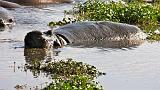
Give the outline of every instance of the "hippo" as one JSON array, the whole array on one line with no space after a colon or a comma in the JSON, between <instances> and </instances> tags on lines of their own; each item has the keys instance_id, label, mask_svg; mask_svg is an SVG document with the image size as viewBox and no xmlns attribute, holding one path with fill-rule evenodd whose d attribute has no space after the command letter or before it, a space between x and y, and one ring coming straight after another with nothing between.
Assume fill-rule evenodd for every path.
<instances>
[{"instance_id":1,"label":"hippo","mask_svg":"<svg viewBox=\"0 0 160 90\"><path fill-rule=\"evenodd\" d=\"M20 8L21 6L21 5L14 3L6 1L0 0L0 6L6 8Z\"/></svg>"},{"instance_id":2,"label":"hippo","mask_svg":"<svg viewBox=\"0 0 160 90\"><path fill-rule=\"evenodd\" d=\"M33 5L46 4L60 3L70 3L73 1L71 0L6 0L4 1L8 1L20 4L21 5Z\"/></svg>"},{"instance_id":3,"label":"hippo","mask_svg":"<svg viewBox=\"0 0 160 90\"><path fill-rule=\"evenodd\" d=\"M0 28L8 27L12 27L15 23L14 22L14 17L10 14L8 10L2 7L0 7Z\"/></svg>"},{"instance_id":4,"label":"hippo","mask_svg":"<svg viewBox=\"0 0 160 90\"><path fill-rule=\"evenodd\" d=\"M146 39L147 35L140 30L140 28L136 27L137 26L122 23L118 23L109 21L90 21L86 22L79 22L65 25L54 30L49 30L44 32L36 31L32 31L26 34L24 41L25 45L25 48L42 48L55 47L57 48L62 47L66 45L80 46L93 47L97 46L100 47L107 47L112 48L110 47L115 47L115 48L120 46L123 47L128 47L134 45L138 45L143 41Z\"/></svg>"}]
</instances>

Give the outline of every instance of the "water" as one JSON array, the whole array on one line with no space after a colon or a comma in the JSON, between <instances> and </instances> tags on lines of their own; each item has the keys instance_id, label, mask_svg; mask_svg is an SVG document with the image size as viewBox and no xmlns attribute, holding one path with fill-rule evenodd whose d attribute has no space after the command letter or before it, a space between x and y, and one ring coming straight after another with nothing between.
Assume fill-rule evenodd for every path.
<instances>
[{"instance_id":1,"label":"water","mask_svg":"<svg viewBox=\"0 0 160 90\"><path fill-rule=\"evenodd\" d=\"M96 66L99 70L105 72L107 75L96 78L98 80L105 90L159 90L160 86L160 63L159 59L160 47L158 42L150 43L146 41L138 46L127 48L121 48L117 49L109 48L102 48L96 47L88 48L72 47L68 46L63 48L58 49L57 51L61 51L56 57L52 51L51 58L57 59L61 59L72 58L85 63ZM72 8L72 4L60 4L56 5L51 5L46 7L40 8L32 8L16 9L10 10L16 20L16 26L11 30L0 32L0 90L15 90L15 85L26 85L27 89L32 88L34 89L37 85L39 89L47 84L44 82L50 82L51 80L42 73L38 78L35 78L30 71L24 72L21 66L25 64L26 62L24 55L24 50L23 46L24 46L23 40L26 33L30 31L35 30L45 31L49 29L48 25L47 27L48 22L52 20L57 21L62 19L64 15L63 14L63 10Z\"/></svg>"},{"instance_id":2,"label":"water","mask_svg":"<svg viewBox=\"0 0 160 90\"><path fill-rule=\"evenodd\" d=\"M81 61L88 63L95 66L100 70L106 72L106 75L98 78L98 80L105 89L106 90L153 90L159 90L160 86L159 87L160 82L159 77L160 79L159 73L160 75L160 71L159 52L159 43L147 43L147 42L143 44L142 45L135 48L129 48L131 49L126 48L120 49L107 49L101 48L103 49L91 48L74 48L68 47L64 48L57 58L59 58L60 59L69 57Z\"/></svg>"}]
</instances>

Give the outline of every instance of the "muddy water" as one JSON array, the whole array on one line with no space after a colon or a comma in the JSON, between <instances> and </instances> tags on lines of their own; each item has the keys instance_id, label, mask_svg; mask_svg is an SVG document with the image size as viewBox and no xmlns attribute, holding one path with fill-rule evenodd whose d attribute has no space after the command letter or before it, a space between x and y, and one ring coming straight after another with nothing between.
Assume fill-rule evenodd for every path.
<instances>
[{"instance_id":1,"label":"muddy water","mask_svg":"<svg viewBox=\"0 0 160 90\"><path fill-rule=\"evenodd\" d=\"M126 48L104 48L96 47L88 48L70 47L70 46L59 49L55 51L60 51L56 57L53 51L49 54L50 58L55 59L62 59L71 58L96 66L100 70L106 73L106 75L98 78L97 79L104 88L106 90L159 90L160 86L160 68L159 53L160 47L158 42L151 43L147 42L140 44L142 45ZM64 15L63 14L63 10L69 9L73 6L70 4L61 4L57 5L51 5L46 7L40 8L28 8L16 9L10 10L16 20L16 26L11 30L7 30L0 33L0 90L14 90L16 85L26 85L28 90L30 88L36 88L37 85L40 90L47 84L44 82L50 82L50 79L43 74L40 74L39 77L34 77L31 71L24 72L21 66L25 64L27 60L25 59L24 54L24 50L23 45L24 47L23 39L27 32L34 30L38 30L43 31L48 30L47 23L52 20L56 21L61 19Z\"/></svg>"}]
</instances>

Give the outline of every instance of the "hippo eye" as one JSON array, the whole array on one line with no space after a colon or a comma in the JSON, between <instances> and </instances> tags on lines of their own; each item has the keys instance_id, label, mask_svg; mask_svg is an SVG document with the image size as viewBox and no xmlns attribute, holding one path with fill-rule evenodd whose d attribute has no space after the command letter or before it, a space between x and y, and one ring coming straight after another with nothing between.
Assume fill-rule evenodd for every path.
<instances>
[{"instance_id":1,"label":"hippo eye","mask_svg":"<svg viewBox=\"0 0 160 90\"><path fill-rule=\"evenodd\" d=\"M13 22L13 19L11 19L7 20L11 23Z\"/></svg>"}]
</instances>

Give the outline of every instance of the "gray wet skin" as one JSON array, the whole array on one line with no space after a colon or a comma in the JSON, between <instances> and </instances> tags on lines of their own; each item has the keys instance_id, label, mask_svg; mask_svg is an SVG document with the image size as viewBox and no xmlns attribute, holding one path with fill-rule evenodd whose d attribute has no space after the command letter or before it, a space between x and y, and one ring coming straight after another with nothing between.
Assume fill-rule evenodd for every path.
<instances>
[{"instance_id":1,"label":"gray wet skin","mask_svg":"<svg viewBox=\"0 0 160 90\"><path fill-rule=\"evenodd\" d=\"M0 28L2 28L6 26L10 26L14 25L14 17L10 14L8 10L2 7L0 7Z\"/></svg>"},{"instance_id":2,"label":"gray wet skin","mask_svg":"<svg viewBox=\"0 0 160 90\"><path fill-rule=\"evenodd\" d=\"M35 37L35 34L37 31L33 31L28 33L25 38L25 45L26 48L46 48L44 47L39 47L42 46L47 46L47 43L46 45L42 45L45 40L50 41L52 41L53 47L59 46L63 46L65 40L65 43L72 45L92 45L94 44L98 46L101 42L107 42L104 44L111 43L109 42L114 43L123 44L125 45L124 46L128 44L131 45L139 44L139 41L146 39L146 34L141 31L138 27L131 25L120 23L111 22L107 21L100 21L98 22L81 22L65 25L53 31L53 30L48 31L43 33L37 37ZM26 42L32 42L31 44L27 43ZM41 38L41 40L38 40L36 39ZM126 43L120 43L122 42L128 42ZM90 42L93 44L88 44ZM135 43L130 43L130 42L134 42ZM111 45L107 44L110 46L113 46ZM33 34L34 36L32 36ZM31 37L28 37L29 36ZM46 37L43 37L44 36ZM52 37L53 36L55 37Z\"/></svg>"}]
</instances>

